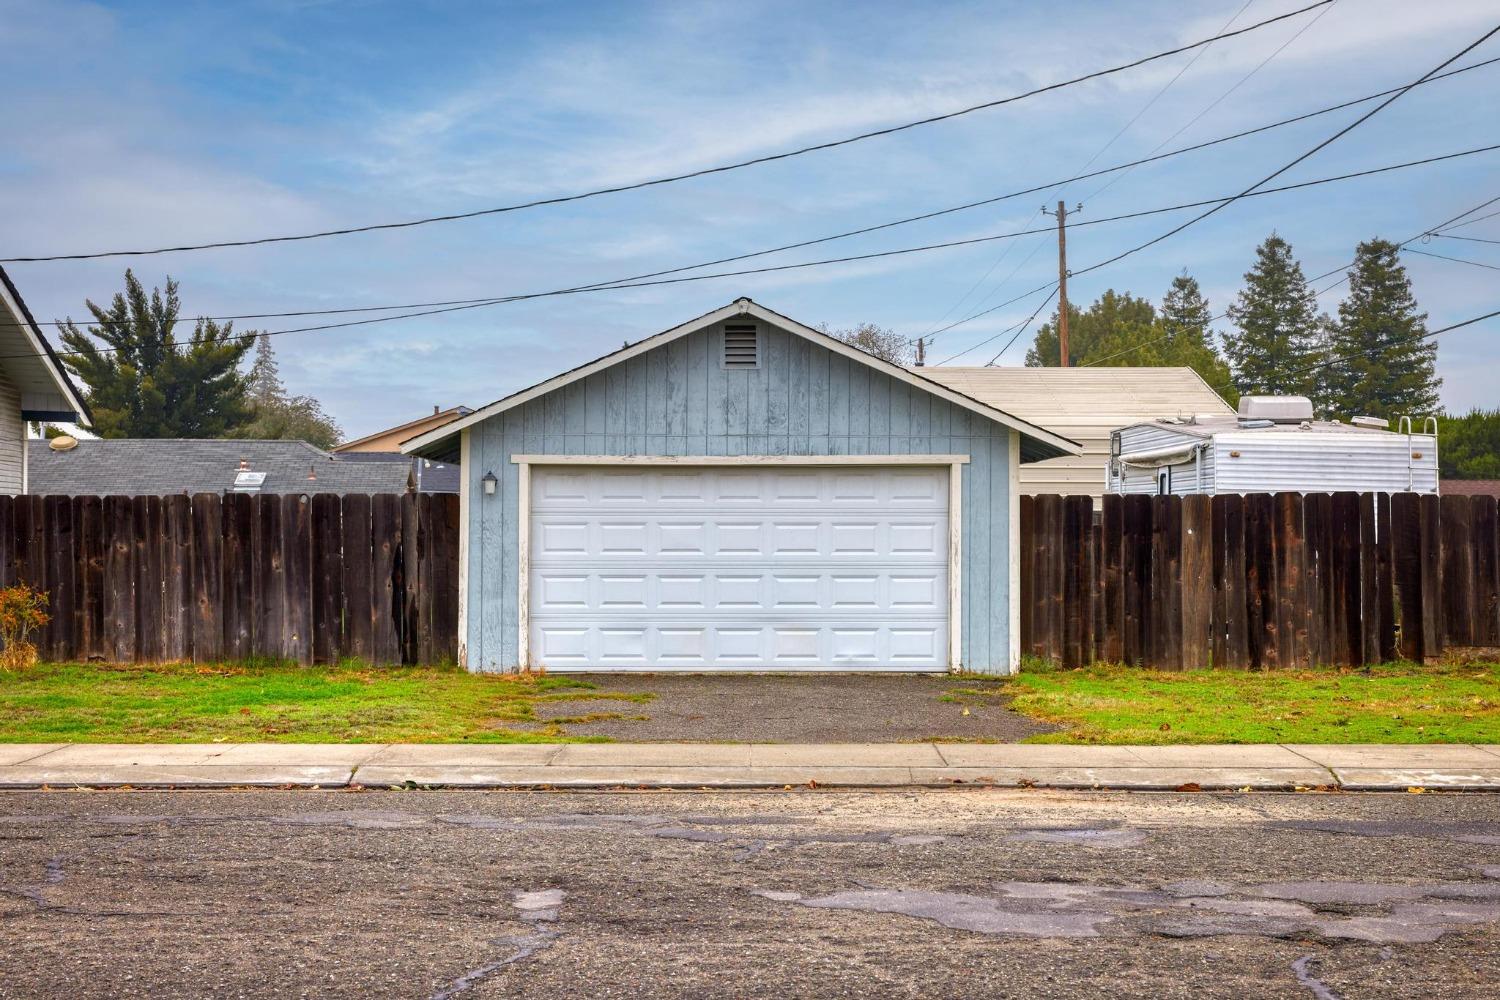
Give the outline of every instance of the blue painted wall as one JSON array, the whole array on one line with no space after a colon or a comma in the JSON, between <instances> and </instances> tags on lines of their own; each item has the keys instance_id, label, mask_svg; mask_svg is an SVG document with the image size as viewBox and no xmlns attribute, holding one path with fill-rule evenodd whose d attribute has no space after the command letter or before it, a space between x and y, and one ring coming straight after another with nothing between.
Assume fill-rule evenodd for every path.
<instances>
[{"instance_id":1,"label":"blue painted wall","mask_svg":"<svg viewBox=\"0 0 1500 1000\"><path fill-rule=\"evenodd\" d=\"M722 328L711 326L472 426L469 432L469 585L467 661L471 670L499 671L515 668L518 656L518 467L510 460L513 454L661 455L781 455L966 454L972 457L962 474L963 664L967 669L998 672L1009 670L1009 429L797 336L762 324L760 368L725 372L720 365ZM500 480L496 496L484 496L480 480L489 471Z\"/></svg>"}]
</instances>

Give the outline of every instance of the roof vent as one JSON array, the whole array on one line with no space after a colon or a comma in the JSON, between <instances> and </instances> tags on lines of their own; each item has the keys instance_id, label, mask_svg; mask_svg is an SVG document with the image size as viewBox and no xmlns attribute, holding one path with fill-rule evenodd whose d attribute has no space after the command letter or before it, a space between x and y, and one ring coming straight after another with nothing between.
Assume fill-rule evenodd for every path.
<instances>
[{"instance_id":1,"label":"roof vent","mask_svg":"<svg viewBox=\"0 0 1500 1000\"><path fill-rule=\"evenodd\" d=\"M1358 427L1374 429L1385 430L1389 428L1389 422L1387 419L1374 416L1364 415L1357 415L1350 418L1350 424Z\"/></svg>"},{"instance_id":2,"label":"roof vent","mask_svg":"<svg viewBox=\"0 0 1500 1000\"><path fill-rule=\"evenodd\" d=\"M50 439L48 443L49 448L58 452L63 452L75 449L79 441L71 435L62 434Z\"/></svg>"},{"instance_id":3,"label":"roof vent","mask_svg":"<svg viewBox=\"0 0 1500 1000\"><path fill-rule=\"evenodd\" d=\"M241 458L236 473L232 492L239 493L256 493L260 492L267 475L265 472L251 472L248 460Z\"/></svg>"},{"instance_id":4,"label":"roof vent","mask_svg":"<svg viewBox=\"0 0 1500 1000\"><path fill-rule=\"evenodd\" d=\"M758 327L751 323L728 323L724 325L722 367L726 369L749 369L758 368Z\"/></svg>"},{"instance_id":5,"label":"roof vent","mask_svg":"<svg viewBox=\"0 0 1500 1000\"><path fill-rule=\"evenodd\" d=\"M1240 398L1237 411L1242 422L1267 420L1277 424L1297 424L1314 418L1312 402L1305 396L1292 396L1247 395Z\"/></svg>"}]
</instances>

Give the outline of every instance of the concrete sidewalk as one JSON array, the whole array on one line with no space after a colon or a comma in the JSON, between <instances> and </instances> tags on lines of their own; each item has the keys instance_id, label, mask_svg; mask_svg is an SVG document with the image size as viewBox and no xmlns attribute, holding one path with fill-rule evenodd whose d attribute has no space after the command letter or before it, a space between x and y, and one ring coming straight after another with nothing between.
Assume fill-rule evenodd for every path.
<instances>
[{"instance_id":1,"label":"concrete sidewalk","mask_svg":"<svg viewBox=\"0 0 1500 1000\"><path fill-rule=\"evenodd\" d=\"M0 789L51 787L213 787L268 786L323 787L412 785L455 788L767 788L811 784L834 787L931 787L978 785L1167 790L1183 788L1278 790L1321 787L1354 790L1404 790L1411 788L1500 791L1500 745L1338 745L1094 746L926 743L892 744L615 744L412 744L0 744Z\"/></svg>"}]
</instances>

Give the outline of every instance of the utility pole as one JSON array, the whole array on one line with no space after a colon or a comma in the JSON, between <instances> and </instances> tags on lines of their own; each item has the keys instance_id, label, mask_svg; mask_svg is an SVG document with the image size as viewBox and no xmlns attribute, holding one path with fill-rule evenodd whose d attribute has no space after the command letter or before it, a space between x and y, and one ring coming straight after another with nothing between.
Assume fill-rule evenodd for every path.
<instances>
[{"instance_id":1,"label":"utility pole","mask_svg":"<svg viewBox=\"0 0 1500 1000\"><path fill-rule=\"evenodd\" d=\"M1042 207L1042 213L1056 218L1058 225L1059 273L1059 315L1058 330L1061 367L1069 367L1068 312L1066 246L1066 222L1069 212L1063 200L1059 199L1055 213ZM1080 202L1073 211L1077 212L1081 211L1082 206Z\"/></svg>"},{"instance_id":2,"label":"utility pole","mask_svg":"<svg viewBox=\"0 0 1500 1000\"><path fill-rule=\"evenodd\" d=\"M915 363L915 367L921 367L925 365L925 338L920 336L916 342Z\"/></svg>"}]
</instances>

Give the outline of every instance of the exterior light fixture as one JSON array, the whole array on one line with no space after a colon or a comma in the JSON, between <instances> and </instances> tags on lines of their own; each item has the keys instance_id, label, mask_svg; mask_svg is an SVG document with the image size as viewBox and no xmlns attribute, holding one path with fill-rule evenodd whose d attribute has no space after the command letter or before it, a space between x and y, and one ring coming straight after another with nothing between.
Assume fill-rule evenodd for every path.
<instances>
[{"instance_id":1,"label":"exterior light fixture","mask_svg":"<svg viewBox=\"0 0 1500 1000\"><path fill-rule=\"evenodd\" d=\"M482 479L483 489L486 495L494 495L497 491L498 481L493 472L486 472Z\"/></svg>"}]
</instances>

